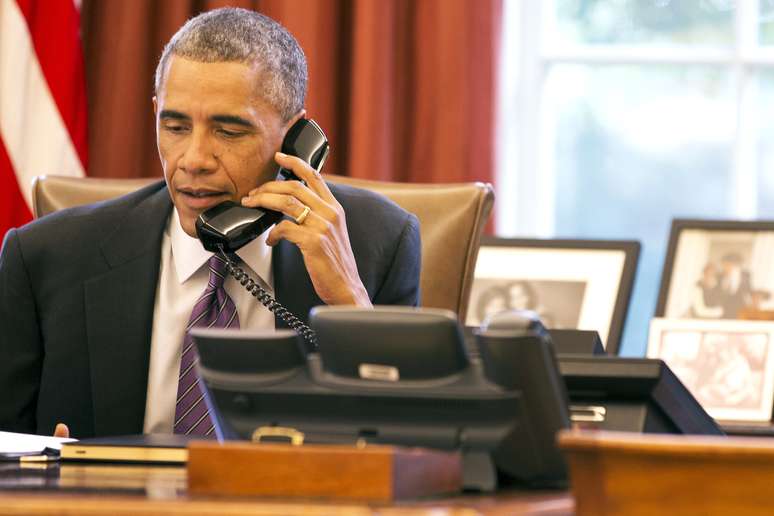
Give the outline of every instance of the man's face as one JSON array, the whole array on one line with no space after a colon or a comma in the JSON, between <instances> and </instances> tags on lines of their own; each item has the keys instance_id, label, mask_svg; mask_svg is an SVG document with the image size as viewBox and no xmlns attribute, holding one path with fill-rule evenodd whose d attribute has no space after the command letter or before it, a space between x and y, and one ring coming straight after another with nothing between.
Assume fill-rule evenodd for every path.
<instances>
[{"instance_id":1,"label":"man's face","mask_svg":"<svg viewBox=\"0 0 774 516\"><path fill-rule=\"evenodd\" d=\"M194 61L172 55L165 78L154 101L158 150L172 200L178 212L182 227L187 234L196 237L195 220L201 212L226 200L240 201L250 190L274 178L277 167L273 159L274 152L279 150L283 136L292 121L284 124L279 113L262 98L258 87L260 83L258 70L245 64L226 62L207 63Z\"/></svg>"}]
</instances>

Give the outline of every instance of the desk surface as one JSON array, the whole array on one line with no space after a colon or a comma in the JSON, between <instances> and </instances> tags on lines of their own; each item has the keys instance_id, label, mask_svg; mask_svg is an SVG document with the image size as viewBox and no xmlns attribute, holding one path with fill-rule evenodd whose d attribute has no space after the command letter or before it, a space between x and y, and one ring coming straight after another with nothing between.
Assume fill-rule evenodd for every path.
<instances>
[{"instance_id":1,"label":"desk surface","mask_svg":"<svg viewBox=\"0 0 774 516\"><path fill-rule=\"evenodd\" d=\"M184 467L58 463L21 465L16 463L0 463L0 514L108 515L112 516L162 514L166 516L187 515L310 515L333 514L349 516L373 514L388 515L456 515L494 514L557 515L573 515L573 500L568 491L545 491L539 492L509 491L491 495L464 495L448 498L402 502L392 505L366 503L244 498L240 499L227 499L192 497L187 494L186 471Z\"/></svg>"}]
</instances>

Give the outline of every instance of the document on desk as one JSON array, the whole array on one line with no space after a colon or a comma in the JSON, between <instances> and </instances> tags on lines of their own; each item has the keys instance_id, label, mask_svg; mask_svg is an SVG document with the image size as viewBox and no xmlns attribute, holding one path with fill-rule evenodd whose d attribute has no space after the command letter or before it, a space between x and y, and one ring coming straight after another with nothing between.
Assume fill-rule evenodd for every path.
<instances>
[{"instance_id":1,"label":"document on desk","mask_svg":"<svg viewBox=\"0 0 774 516\"><path fill-rule=\"evenodd\" d=\"M48 457L55 456L61 448L62 444L76 441L76 439L70 438L63 438L30 434L17 433L0 431L0 461L5 460L19 460L23 457L31 457L35 456Z\"/></svg>"}]
</instances>

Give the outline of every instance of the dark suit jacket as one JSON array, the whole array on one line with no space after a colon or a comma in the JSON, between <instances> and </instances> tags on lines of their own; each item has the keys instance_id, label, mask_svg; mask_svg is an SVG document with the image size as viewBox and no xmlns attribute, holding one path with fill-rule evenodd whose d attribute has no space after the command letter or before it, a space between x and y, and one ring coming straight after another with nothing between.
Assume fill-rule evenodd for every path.
<instances>
[{"instance_id":1,"label":"dark suit jacket","mask_svg":"<svg viewBox=\"0 0 774 516\"><path fill-rule=\"evenodd\" d=\"M124 197L93 205L63 210L7 233L0 256L0 430L50 434L58 421L69 425L72 435L79 437L142 433L144 420L153 312L160 261L160 242L172 205L163 181ZM418 304L419 295L420 244L417 218L372 192L330 184L331 190L345 209L348 230L360 277L374 304ZM272 249L274 284L277 300L305 321L311 308L322 303L315 293L298 248L284 240Z\"/></svg>"},{"instance_id":2,"label":"dark suit jacket","mask_svg":"<svg viewBox=\"0 0 774 516\"><path fill-rule=\"evenodd\" d=\"M722 318L727 319L737 319L741 310L752 303L752 290L751 275L749 271L742 270L740 274L740 282L735 291L726 290L722 284L718 286L719 300L722 307Z\"/></svg>"}]
</instances>

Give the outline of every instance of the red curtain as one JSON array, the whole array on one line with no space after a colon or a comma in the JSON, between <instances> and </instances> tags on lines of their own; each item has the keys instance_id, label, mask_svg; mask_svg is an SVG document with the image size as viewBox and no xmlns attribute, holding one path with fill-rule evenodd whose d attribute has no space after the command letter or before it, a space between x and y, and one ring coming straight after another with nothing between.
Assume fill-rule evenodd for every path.
<instances>
[{"instance_id":1,"label":"red curtain","mask_svg":"<svg viewBox=\"0 0 774 516\"><path fill-rule=\"evenodd\" d=\"M153 73L165 41L190 17L202 11L227 5L256 9L281 22L298 39L308 58L310 78L307 106L309 116L316 119L327 133L333 149L325 172L372 179L419 182L493 181L494 104L501 6L501 0L183 0L83 1L82 13L89 99L90 154L89 175L104 177L160 176L152 113Z\"/></svg>"}]
</instances>

